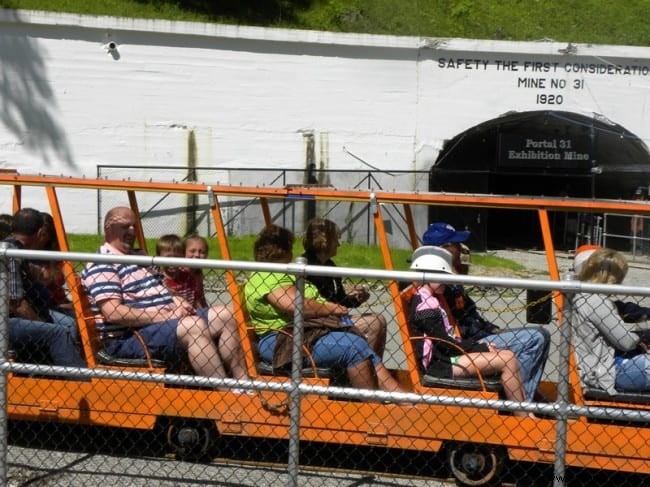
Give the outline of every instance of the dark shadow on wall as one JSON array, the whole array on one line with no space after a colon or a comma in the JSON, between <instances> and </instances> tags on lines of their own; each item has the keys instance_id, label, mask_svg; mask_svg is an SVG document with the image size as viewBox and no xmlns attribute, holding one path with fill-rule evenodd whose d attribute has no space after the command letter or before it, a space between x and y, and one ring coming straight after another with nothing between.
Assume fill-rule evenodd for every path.
<instances>
[{"instance_id":1,"label":"dark shadow on wall","mask_svg":"<svg viewBox=\"0 0 650 487\"><path fill-rule=\"evenodd\" d=\"M38 154L46 167L52 166L53 160L60 160L72 168L76 168L64 129L57 119L58 109L55 96L49 84L46 66L44 61L45 49L42 43L25 35L20 26L20 17L17 11L5 10L0 13L0 64L1 68L0 79L0 120L3 125L27 151ZM12 161L6 161L10 166Z\"/></svg>"},{"instance_id":2,"label":"dark shadow on wall","mask_svg":"<svg viewBox=\"0 0 650 487\"><path fill-rule=\"evenodd\" d=\"M166 3L174 5L182 10L199 13L208 16L212 21L233 23L247 25L270 26L295 21L299 11L307 9L314 0L222 0L218 1L210 0L165 0L157 2L162 6ZM152 4L151 0L136 0L141 3Z\"/></svg>"}]
</instances>

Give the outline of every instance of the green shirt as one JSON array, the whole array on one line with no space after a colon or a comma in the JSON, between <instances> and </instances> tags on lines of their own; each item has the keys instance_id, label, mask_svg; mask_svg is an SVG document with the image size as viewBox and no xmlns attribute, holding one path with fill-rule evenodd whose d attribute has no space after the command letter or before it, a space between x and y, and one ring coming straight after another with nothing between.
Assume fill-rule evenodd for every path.
<instances>
[{"instance_id":1,"label":"green shirt","mask_svg":"<svg viewBox=\"0 0 650 487\"><path fill-rule=\"evenodd\" d=\"M245 303L252 323L257 334L261 336L269 331L278 330L284 327L286 323L291 321L293 317L283 314L268 302L267 295L277 289L293 286L295 285L295 276L282 273L260 272L254 272L249 278L244 290ZM325 303L326 301L319 293L316 287L307 281L305 284L305 297Z\"/></svg>"}]
</instances>

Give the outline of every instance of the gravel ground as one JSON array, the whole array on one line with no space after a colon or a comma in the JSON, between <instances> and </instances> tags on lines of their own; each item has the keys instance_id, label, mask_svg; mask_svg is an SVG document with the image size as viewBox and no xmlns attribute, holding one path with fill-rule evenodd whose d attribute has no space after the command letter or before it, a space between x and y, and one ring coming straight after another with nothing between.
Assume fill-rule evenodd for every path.
<instances>
[{"instance_id":1,"label":"gravel ground","mask_svg":"<svg viewBox=\"0 0 650 487\"><path fill-rule=\"evenodd\" d=\"M539 278L543 279L548 276L546 257L544 252L540 251L500 250L488 253L517 262L526 268L525 273L513 273L518 277ZM648 285L650 266L650 256L633 256L630 254L625 254L628 261L629 271L624 284L634 286L640 286L644 287ZM560 275L563 275L571 269L573 258L573 254L562 252L557 252L557 259ZM471 268L470 274L481 275L483 270L476 266L476 268ZM507 274L508 271L500 270Z\"/></svg>"}]
</instances>

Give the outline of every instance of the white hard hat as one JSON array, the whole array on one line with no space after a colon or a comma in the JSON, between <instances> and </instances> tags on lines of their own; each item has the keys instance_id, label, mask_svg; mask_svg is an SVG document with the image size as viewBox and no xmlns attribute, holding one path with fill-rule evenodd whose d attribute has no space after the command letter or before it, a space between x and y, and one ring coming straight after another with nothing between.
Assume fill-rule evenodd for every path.
<instances>
[{"instance_id":1,"label":"white hard hat","mask_svg":"<svg viewBox=\"0 0 650 487\"><path fill-rule=\"evenodd\" d=\"M440 247L434 246L424 246L415 250L413 256L411 266L411 270L436 272L453 273L452 262L452 254L448 251Z\"/></svg>"},{"instance_id":2,"label":"white hard hat","mask_svg":"<svg viewBox=\"0 0 650 487\"><path fill-rule=\"evenodd\" d=\"M428 246L421 246L414 250L414 251L409 261L409 262L413 262L423 255L429 255L438 251L434 250L434 249L439 248L439 247L427 245Z\"/></svg>"}]
</instances>

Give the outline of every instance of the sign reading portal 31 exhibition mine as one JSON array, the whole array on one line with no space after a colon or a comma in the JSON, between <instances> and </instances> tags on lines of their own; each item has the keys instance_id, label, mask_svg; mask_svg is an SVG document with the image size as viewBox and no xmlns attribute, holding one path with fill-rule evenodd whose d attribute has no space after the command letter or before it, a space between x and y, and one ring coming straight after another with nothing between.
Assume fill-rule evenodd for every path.
<instances>
[{"instance_id":1,"label":"sign reading portal 31 exhibition mine","mask_svg":"<svg viewBox=\"0 0 650 487\"><path fill-rule=\"evenodd\" d=\"M528 136L501 134L499 142L499 157L498 164L502 167L520 167L551 168L555 167L572 168L585 168L591 165L590 149L590 140L586 137L550 137L541 135L537 136L533 135Z\"/></svg>"}]
</instances>

